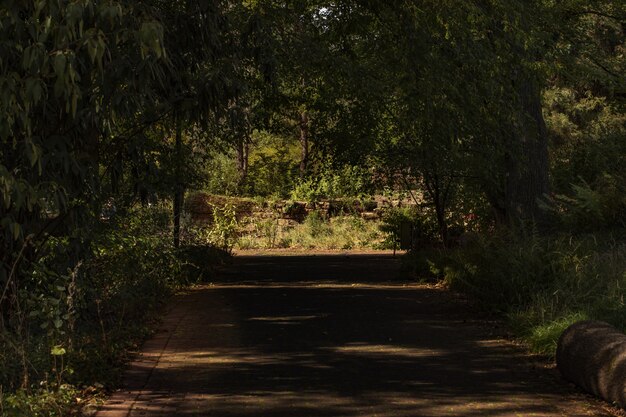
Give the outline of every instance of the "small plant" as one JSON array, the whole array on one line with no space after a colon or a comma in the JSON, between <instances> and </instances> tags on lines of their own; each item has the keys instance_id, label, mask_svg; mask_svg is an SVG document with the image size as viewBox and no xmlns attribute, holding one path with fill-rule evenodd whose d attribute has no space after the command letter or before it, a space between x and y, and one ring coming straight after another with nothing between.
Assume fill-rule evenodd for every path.
<instances>
[{"instance_id":1,"label":"small plant","mask_svg":"<svg viewBox=\"0 0 626 417\"><path fill-rule=\"evenodd\" d=\"M14 393L4 395L0 389L0 412L3 417L22 417L26 416L41 417L65 417L73 415L72 410L75 409L77 399L81 393L70 385L63 384L53 391L47 389L45 386L36 390L29 392L25 390L20 390Z\"/></svg>"},{"instance_id":2,"label":"small plant","mask_svg":"<svg viewBox=\"0 0 626 417\"><path fill-rule=\"evenodd\" d=\"M236 218L234 206L230 205L222 207L213 206L213 222L208 232L208 236L210 243L219 248L231 252L237 240L238 226L238 222Z\"/></svg>"},{"instance_id":3,"label":"small plant","mask_svg":"<svg viewBox=\"0 0 626 417\"><path fill-rule=\"evenodd\" d=\"M369 194L372 189L372 176L366 169L357 166L345 165L340 168L334 168L331 161L322 166L317 176L298 180L291 194L291 198L298 201L316 202L322 199L334 199L350 197L362 197Z\"/></svg>"},{"instance_id":4,"label":"small plant","mask_svg":"<svg viewBox=\"0 0 626 417\"><path fill-rule=\"evenodd\" d=\"M559 194L552 197L548 204L543 203L543 208L554 214L554 220L560 224L564 229L579 232L607 229L622 228L626 227L626 198L624 185L620 183L618 179L608 174L605 174L596 180L594 187L581 179L578 184L571 184L571 195Z\"/></svg>"},{"instance_id":5,"label":"small plant","mask_svg":"<svg viewBox=\"0 0 626 417\"><path fill-rule=\"evenodd\" d=\"M325 220L319 211L313 211L308 214L305 220L303 225L307 230L311 237L316 238L321 236L330 234L331 232Z\"/></svg>"},{"instance_id":6,"label":"small plant","mask_svg":"<svg viewBox=\"0 0 626 417\"><path fill-rule=\"evenodd\" d=\"M359 217L353 216L342 216L325 219L318 211L312 211L304 222L288 230L281 239L280 247L320 249L333 250L363 249L367 248L376 249L383 238L383 234L378 228L378 222L372 221L365 221Z\"/></svg>"},{"instance_id":7,"label":"small plant","mask_svg":"<svg viewBox=\"0 0 626 417\"><path fill-rule=\"evenodd\" d=\"M259 237L263 240L264 247L269 248L275 248L278 236L278 228L277 219L271 218L269 219L265 219L256 223L255 224L256 232Z\"/></svg>"},{"instance_id":8,"label":"small plant","mask_svg":"<svg viewBox=\"0 0 626 417\"><path fill-rule=\"evenodd\" d=\"M391 249L397 244L396 240L400 234L400 229L402 224L410 225L412 232L413 244L420 247L429 246L437 241L436 226L435 222L426 214L420 213L416 207L400 207L388 209L384 212L380 229L386 236L385 240L382 244L384 248Z\"/></svg>"},{"instance_id":9,"label":"small plant","mask_svg":"<svg viewBox=\"0 0 626 417\"><path fill-rule=\"evenodd\" d=\"M98 383L110 387L119 379L121 366L129 349L138 344L151 331L148 323L155 319L156 312L171 291L188 281L184 274L182 253L172 247L170 224L167 220L171 208L166 206L132 207L100 224L91 237L91 241L80 262L68 257L69 239L50 238L41 250L45 253L38 263L22 271L22 291L12 293L14 297L19 297L21 316L10 318L31 332L25 339L18 326L5 326L0 333L0 388L10 392L0 396L0 408L3 416L22 416L63 417L71 415L69 408L76 406L77 391L73 387ZM203 254L203 262L210 263L213 259Z\"/></svg>"}]
</instances>

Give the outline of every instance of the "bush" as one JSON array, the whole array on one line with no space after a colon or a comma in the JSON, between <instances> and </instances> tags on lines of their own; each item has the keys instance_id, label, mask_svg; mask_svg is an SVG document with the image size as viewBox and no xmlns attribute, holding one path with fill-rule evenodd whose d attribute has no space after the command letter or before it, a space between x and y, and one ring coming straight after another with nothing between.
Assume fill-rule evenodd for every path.
<instances>
[{"instance_id":1,"label":"bush","mask_svg":"<svg viewBox=\"0 0 626 417\"><path fill-rule=\"evenodd\" d=\"M68 365L75 367L76 371L69 381L78 384L98 382L110 386L115 384L119 375L120 361L124 361L127 350L137 345L150 331L149 322L155 319L157 311L172 290L180 287L186 279L182 275L183 262L172 245L168 218L169 206L136 208L126 215L111 220L92 243L95 256L86 263L84 273L77 285L81 293L82 303L76 330L77 336L73 344L67 343L68 355Z\"/></svg>"},{"instance_id":2,"label":"bush","mask_svg":"<svg viewBox=\"0 0 626 417\"><path fill-rule=\"evenodd\" d=\"M215 153L213 157L205 165L206 179L204 183L204 191L210 194L227 195L229 196L236 195L240 192L240 177L234 156L220 153Z\"/></svg>"},{"instance_id":3,"label":"bush","mask_svg":"<svg viewBox=\"0 0 626 417\"><path fill-rule=\"evenodd\" d=\"M44 249L46 255L21 274L20 293L21 316L15 318L22 326L5 327L0 335L0 408L7 416L68 416L77 394L75 387L83 385L113 387L118 381L129 350L134 350L150 332L162 305L172 291L188 283L208 276L206 266L225 258L223 253L212 248L194 249L187 247L176 250L171 244L170 206L135 207L99 223L86 248L83 260L77 261L68 256L71 239L49 239Z\"/></svg>"},{"instance_id":4,"label":"bush","mask_svg":"<svg viewBox=\"0 0 626 417\"><path fill-rule=\"evenodd\" d=\"M553 354L561 331L574 321L585 318L604 320L622 329L626 329L626 243L614 240L612 236L599 234L575 237L565 235L543 237L534 235L522 237L502 236L476 241L473 246L457 250L447 257L439 260L439 268L444 272L446 281L451 287L471 294L486 307L505 314L516 334L528 342L533 350L542 353Z\"/></svg>"},{"instance_id":5,"label":"bush","mask_svg":"<svg viewBox=\"0 0 626 417\"><path fill-rule=\"evenodd\" d=\"M383 234L379 231L377 222L365 221L359 217L351 216L341 216L335 217L325 220L321 215L316 212L311 212L301 227L295 227L286 234L285 239L289 241L291 247L302 248L311 248L331 250L342 249L340 250L375 248L379 246L383 238Z\"/></svg>"},{"instance_id":6,"label":"bush","mask_svg":"<svg viewBox=\"0 0 626 417\"><path fill-rule=\"evenodd\" d=\"M303 225L305 229L312 238L316 238L332 234L329 223L327 223L321 213L317 211L314 211L309 213L305 220Z\"/></svg>"},{"instance_id":7,"label":"bush","mask_svg":"<svg viewBox=\"0 0 626 417\"><path fill-rule=\"evenodd\" d=\"M314 211L309 213L302 223L279 228L275 219L262 219L255 221L253 230L243 233L238 242L238 248L243 249L263 248L268 249L275 248L318 249L322 250L377 249L384 237L378 226L378 222L366 221L359 217L353 216L340 216L327 219L320 212Z\"/></svg>"},{"instance_id":8,"label":"bush","mask_svg":"<svg viewBox=\"0 0 626 417\"><path fill-rule=\"evenodd\" d=\"M221 206L210 204L211 210L210 223L206 224L194 224L189 220L184 232L184 240L186 244L190 246L214 247L230 253L237 241L237 236L239 225L236 215L236 209L234 205L228 204Z\"/></svg>"},{"instance_id":9,"label":"bush","mask_svg":"<svg viewBox=\"0 0 626 417\"><path fill-rule=\"evenodd\" d=\"M5 394L4 397L0 391L0 409L2 417L65 417L76 414L71 412L79 392L69 385L62 385L58 390L52 391L45 389L40 389L31 393L24 391L19 391L14 394Z\"/></svg>"},{"instance_id":10,"label":"bush","mask_svg":"<svg viewBox=\"0 0 626 417\"><path fill-rule=\"evenodd\" d=\"M586 232L597 230L605 230L626 227L626 186L623 180L612 176L607 173L596 179L594 187L581 179L578 184L571 184L572 191L570 195L558 194L551 199L550 204L545 205L546 210L554 214L553 219L558 228L567 230L573 233Z\"/></svg>"},{"instance_id":11,"label":"bush","mask_svg":"<svg viewBox=\"0 0 626 417\"><path fill-rule=\"evenodd\" d=\"M369 194L372 190L371 175L366 169L355 166L346 165L339 169L333 168L330 164L322 165L321 172L315 176L298 180L291 194L291 198L298 201L315 202L325 199L335 199L349 197L362 197Z\"/></svg>"},{"instance_id":12,"label":"bush","mask_svg":"<svg viewBox=\"0 0 626 417\"><path fill-rule=\"evenodd\" d=\"M382 232L386 234L385 240L383 244L384 248L389 249L393 248L397 245L396 241L400 234L401 225L404 223L411 225L412 230L413 242L416 247L422 248L433 245L438 240L437 235L437 226L432 216L421 213L417 207L412 206L410 207L401 207L388 209L384 212L380 228Z\"/></svg>"}]
</instances>

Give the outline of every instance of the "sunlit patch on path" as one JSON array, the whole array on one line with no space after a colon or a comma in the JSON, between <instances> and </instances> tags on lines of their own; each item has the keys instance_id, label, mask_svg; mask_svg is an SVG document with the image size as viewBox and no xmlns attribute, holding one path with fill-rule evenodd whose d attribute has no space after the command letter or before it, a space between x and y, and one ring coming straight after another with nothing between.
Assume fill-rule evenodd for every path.
<instances>
[{"instance_id":1,"label":"sunlit patch on path","mask_svg":"<svg viewBox=\"0 0 626 417\"><path fill-rule=\"evenodd\" d=\"M390 256L329 256L313 257L240 257L221 280L177 297L159 332L147 345L128 371L125 389L115 394L99 413L98 417L188 417L210 416L231 417L420 416L610 416L599 406L574 393L551 372L536 366L515 347L482 321L463 303L444 290L402 282L398 274L398 261Z\"/></svg>"}]
</instances>

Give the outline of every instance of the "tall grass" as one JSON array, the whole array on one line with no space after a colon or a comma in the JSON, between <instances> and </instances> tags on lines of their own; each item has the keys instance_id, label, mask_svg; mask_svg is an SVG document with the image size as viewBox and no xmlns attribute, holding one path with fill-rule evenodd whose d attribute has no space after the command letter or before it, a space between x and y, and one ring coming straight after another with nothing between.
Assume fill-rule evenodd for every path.
<instances>
[{"instance_id":1,"label":"tall grass","mask_svg":"<svg viewBox=\"0 0 626 417\"><path fill-rule=\"evenodd\" d=\"M471 294L486 307L504 314L517 335L527 342L535 352L552 355L555 351L557 340L563 330L573 322L583 319L597 319L606 321L622 329L626 329L626 243L605 235L597 235L575 236L531 236L521 237L501 236L488 239L477 239L471 246L457 250L439 262L445 280L451 287Z\"/></svg>"},{"instance_id":2,"label":"tall grass","mask_svg":"<svg viewBox=\"0 0 626 417\"><path fill-rule=\"evenodd\" d=\"M278 229L276 219L256 219L252 232L244 233L240 238L237 246L241 249L265 249L280 248L303 249L336 250L367 249L380 249L384 243L386 235L380 228L380 221L368 221L356 216L339 216L328 219L315 211L308 214L303 222L284 229Z\"/></svg>"}]
</instances>

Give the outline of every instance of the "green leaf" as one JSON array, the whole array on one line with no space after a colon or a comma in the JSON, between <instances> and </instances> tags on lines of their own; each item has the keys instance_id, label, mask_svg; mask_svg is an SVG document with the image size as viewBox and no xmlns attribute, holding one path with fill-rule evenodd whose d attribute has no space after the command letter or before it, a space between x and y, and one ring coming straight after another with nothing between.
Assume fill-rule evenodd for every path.
<instances>
[{"instance_id":1,"label":"green leaf","mask_svg":"<svg viewBox=\"0 0 626 417\"><path fill-rule=\"evenodd\" d=\"M54 70L56 75L60 78L64 78L67 61L67 59L63 53L58 53L55 57L53 63Z\"/></svg>"},{"instance_id":2,"label":"green leaf","mask_svg":"<svg viewBox=\"0 0 626 417\"><path fill-rule=\"evenodd\" d=\"M50 353L54 356L62 356L66 354L66 350L60 345L57 345L52 347Z\"/></svg>"},{"instance_id":3,"label":"green leaf","mask_svg":"<svg viewBox=\"0 0 626 417\"><path fill-rule=\"evenodd\" d=\"M19 237L21 232L21 227L19 223L13 223L11 226L12 233L14 241L15 239L16 241Z\"/></svg>"}]
</instances>

